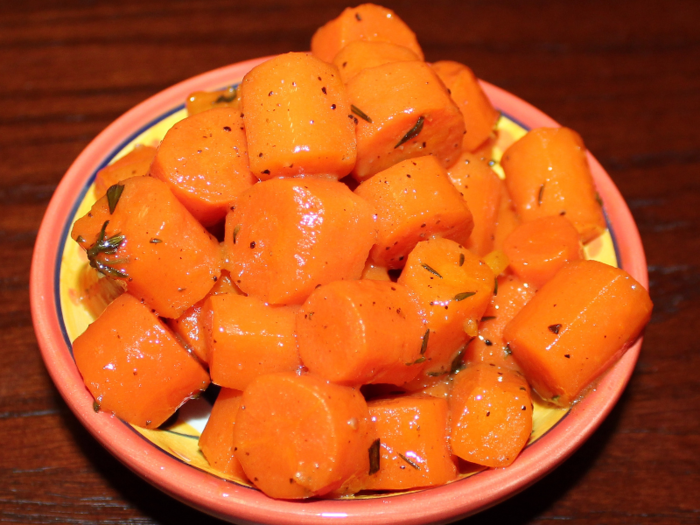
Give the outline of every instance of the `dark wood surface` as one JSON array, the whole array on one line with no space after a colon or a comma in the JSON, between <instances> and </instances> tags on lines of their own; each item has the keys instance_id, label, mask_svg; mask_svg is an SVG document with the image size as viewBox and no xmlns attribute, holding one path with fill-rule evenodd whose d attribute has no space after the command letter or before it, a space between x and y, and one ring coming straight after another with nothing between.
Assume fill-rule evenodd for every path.
<instances>
[{"instance_id":1,"label":"dark wood surface","mask_svg":"<svg viewBox=\"0 0 700 525\"><path fill-rule=\"evenodd\" d=\"M416 32L429 60L452 59L471 65L477 75L529 101L561 123L579 131L626 198L639 227L646 251L655 310L634 376L619 404L591 439L558 469L516 497L461 523L468 524L700 524L700 353L695 332L700 314L700 7L698 0L643 1L586 0L578 1L386 1ZM211 519L169 498L124 468L84 430L55 389L43 365L31 321L28 294L30 260L41 218L56 186L74 158L108 124L132 106L172 84L205 71L237 61L292 50L307 50L314 29L340 12L343 3L329 0L167 1L28 0L0 3L0 370L0 523L215 523Z\"/></svg>"}]
</instances>

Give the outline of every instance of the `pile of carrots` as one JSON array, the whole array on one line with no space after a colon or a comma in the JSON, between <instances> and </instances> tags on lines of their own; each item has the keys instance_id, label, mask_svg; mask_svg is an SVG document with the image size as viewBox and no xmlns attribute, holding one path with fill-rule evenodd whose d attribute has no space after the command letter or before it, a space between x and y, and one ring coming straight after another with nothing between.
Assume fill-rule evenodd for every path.
<instances>
[{"instance_id":1,"label":"pile of carrots","mask_svg":"<svg viewBox=\"0 0 700 525\"><path fill-rule=\"evenodd\" d=\"M252 68L235 91L193 93L187 102L189 116L172 127L157 148L141 146L98 173L95 188L99 198L89 213L75 222L71 236L85 249L89 261L86 293L97 318L75 341L72 352L96 407L140 427L157 428L183 404L214 384L221 388L199 446L215 469L248 481L273 498L295 499L436 486L455 480L464 462L490 467L510 466L532 433L532 396L567 407L634 341L650 317L652 306L647 291L622 269L583 259L581 246L605 232L606 224L579 135L566 128L532 130L506 150L501 160L505 181L492 170L491 153L498 116L469 67L453 62L426 63L414 33L392 11L369 3L346 10L314 33L310 53L287 53Z\"/></svg>"}]
</instances>

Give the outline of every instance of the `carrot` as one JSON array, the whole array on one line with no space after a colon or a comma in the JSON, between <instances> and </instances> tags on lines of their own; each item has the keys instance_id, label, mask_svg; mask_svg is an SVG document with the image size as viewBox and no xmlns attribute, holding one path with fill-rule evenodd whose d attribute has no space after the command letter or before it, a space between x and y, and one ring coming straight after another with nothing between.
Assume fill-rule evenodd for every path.
<instances>
[{"instance_id":1,"label":"carrot","mask_svg":"<svg viewBox=\"0 0 700 525\"><path fill-rule=\"evenodd\" d=\"M466 461L490 467L506 467L512 463L527 443L532 429L532 404L529 386L521 374L511 370L499 368L492 364L480 363L468 367L455 376L449 400L451 422L450 443L453 453Z\"/></svg>"},{"instance_id":2,"label":"carrot","mask_svg":"<svg viewBox=\"0 0 700 525\"><path fill-rule=\"evenodd\" d=\"M123 181L93 205L89 213L75 222L71 235L87 252L92 265L109 277L125 282L128 292L147 304L163 317L176 318L207 294L220 274L221 256L218 242L194 218L175 197L164 182L151 177L137 177Z\"/></svg>"},{"instance_id":3,"label":"carrot","mask_svg":"<svg viewBox=\"0 0 700 525\"><path fill-rule=\"evenodd\" d=\"M205 226L211 226L224 219L230 203L237 195L258 181L249 171L246 138L240 113L236 108L220 107L196 114L177 123L167 132L158 149L150 171L151 175L166 182L179 201Z\"/></svg>"},{"instance_id":4,"label":"carrot","mask_svg":"<svg viewBox=\"0 0 700 525\"><path fill-rule=\"evenodd\" d=\"M523 137L512 145L504 152L501 163L506 175L506 182L516 210L522 221L527 222L540 217L564 214L574 225L578 231L582 241L585 243L605 232L606 224L587 161L585 147L581 138L576 132L566 128L539 128L530 131Z\"/></svg>"},{"instance_id":5,"label":"carrot","mask_svg":"<svg viewBox=\"0 0 700 525\"><path fill-rule=\"evenodd\" d=\"M623 270L591 260L569 262L546 284L536 294L505 328L504 337L532 387L541 397L561 406L566 406L575 401L584 388L620 357L641 331L650 318L652 306L648 291Z\"/></svg>"},{"instance_id":6,"label":"carrot","mask_svg":"<svg viewBox=\"0 0 700 525\"><path fill-rule=\"evenodd\" d=\"M323 61L332 62L338 52L351 42L359 40L374 42L387 42L403 46L409 49L418 56L419 60L423 60L423 53L412 30L391 10L374 4L363 4L356 7L347 8L336 18L330 21L316 31L311 40L311 50L314 55Z\"/></svg>"},{"instance_id":7,"label":"carrot","mask_svg":"<svg viewBox=\"0 0 700 525\"><path fill-rule=\"evenodd\" d=\"M521 224L506 238L503 249L508 258L512 271L523 280L539 288L552 278L561 267L567 262L581 259L583 254L579 239L578 231L565 216L556 215L537 219Z\"/></svg>"},{"instance_id":8,"label":"carrot","mask_svg":"<svg viewBox=\"0 0 700 525\"><path fill-rule=\"evenodd\" d=\"M496 218L493 247L497 250L503 250L505 240L510 233L520 224L520 220L517 215L513 206L512 200L508 191L505 181L501 180L501 197L500 204Z\"/></svg>"},{"instance_id":9,"label":"carrot","mask_svg":"<svg viewBox=\"0 0 700 525\"><path fill-rule=\"evenodd\" d=\"M471 340L466 348L464 359L465 363L474 363L483 362L492 363L500 367L519 370L519 367L506 343L503 338L503 331L505 327L522 308L535 294L535 288L512 274L508 274L498 278L498 284L497 289L479 324L478 336Z\"/></svg>"},{"instance_id":10,"label":"carrot","mask_svg":"<svg viewBox=\"0 0 700 525\"><path fill-rule=\"evenodd\" d=\"M406 159L433 154L445 169L454 164L461 153L463 136L465 131L463 117L444 85L430 67L425 62L413 61L409 62L393 62L362 70L347 82L347 90L350 102L356 109L357 161L352 174L359 182Z\"/></svg>"},{"instance_id":11,"label":"carrot","mask_svg":"<svg viewBox=\"0 0 700 525\"><path fill-rule=\"evenodd\" d=\"M360 277L368 254L376 238L376 233L372 206L354 194L342 183L333 180L332 179L275 179L258 183L239 197L227 218L224 243L229 253L229 269L236 285L247 294L253 295L272 304L301 304L316 286L340 279L356 279Z\"/></svg>"},{"instance_id":12,"label":"carrot","mask_svg":"<svg viewBox=\"0 0 700 525\"><path fill-rule=\"evenodd\" d=\"M250 156L250 170L261 180L284 176L309 175L321 175L341 178L349 174L355 165L356 155L356 143L350 105L345 87L336 68L305 53L288 53L273 58L253 68L243 79L240 86L242 110L244 114L246 131Z\"/></svg>"},{"instance_id":13,"label":"carrot","mask_svg":"<svg viewBox=\"0 0 700 525\"><path fill-rule=\"evenodd\" d=\"M431 239L417 244L409 256L408 261L398 281L417 294L420 304L427 314L427 330L424 337L424 356L427 362L420 376L409 386L412 391L423 388L439 380L442 376L451 372L453 362L459 358L460 351L470 338L476 335L477 326L491 298L494 288L494 276L490 268L467 249L453 241L445 239Z\"/></svg>"},{"instance_id":14,"label":"carrot","mask_svg":"<svg viewBox=\"0 0 700 525\"><path fill-rule=\"evenodd\" d=\"M234 430L234 450L248 478L267 495L275 498L294 499L322 496L333 492L338 495L359 490L370 472L370 448L376 437L365 400L358 390L330 383L311 374L279 373L257 377L244 391Z\"/></svg>"},{"instance_id":15,"label":"carrot","mask_svg":"<svg viewBox=\"0 0 700 525\"><path fill-rule=\"evenodd\" d=\"M217 397L206 425L199 439L199 446L204 456L212 467L225 474L241 480L247 479L238 459L238 454L234 452L233 433L236 416L239 410L242 393L237 390L222 388Z\"/></svg>"},{"instance_id":16,"label":"carrot","mask_svg":"<svg viewBox=\"0 0 700 525\"><path fill-rule=\"evenodd\" d=\"M450 238L462 242L468 241L473 226L472 215L466 203L452 183L444 170L432 155L403 161L379 173L356 188L355 193L373 205L377 212L378 238L370 253L370 260L374 264L392 269L403 267L408 254L419 241L435 236Z\"/></svg>"},{"instance_id":17,"label":"carrot","mask_svg":"<svg viewBox=\"0 0 700 525\"><path fill-rule=\"evenodd\" d=\"M129 294L123 294L112 302L97 320L92 323L73 343L73 356L88 389L95 399L95 410L109 412L130 423L141 427L156 428L172 415L184 402L206 389L210 380L206 372L177 341L169 330L148 307Z\"/></svg>"},{"instance_id":18,"label":"carrot","mask_svg":"<svg viewBox=\"0 0 700 525\"><path fill-rule=\"evenodd\" d=\"M387 268L381 266L377 266L368 261L365 266L361 275L361 279L377 280L386 281L390 281L391 279Z\"/></svg>"},{"instance_id":19,"label":"carrot","mask_svg":"<svg viewBox=\"0 0 700 525\"><path fill-rule=\"evenodd\" d=\"M464 118L466 133L463 140L463 149L470 152L474 151L490 137L498 120L499 113L493 106L478 82L477 78L471 69L464 65L453 61L439 61L432 64L434 70L450 91L452 98L460 109Z\"/></svg>"},{"instance_id":20,"label":"carrot","mask_svg":"<svg viewBox=\"0 0 700 525\"><path fill-rule=\"evenodd\" d=\"M238 91L235 87L230 87L223 90L211 91L199 91L191 93L187 98L186 103L186 109L189 116L211 109L219 107L226 107L239 108L240 98Z\"/></svg>"},{"instance_id":21,"label":"carrot","mask_svg":"<svg viewBox=\"0 0 700 525\"><path fill-rule=\"evenodd\" d=\"M470 238L466 241L465 246L481 257L493 250L496 224L502 193L502 182L497 175L483 158L464 151L455 165L448 170L449 177L465 200L473 216L474 226Z\"/></svg>"},{"instance_id":22,"label":"carrot","mask_svg":"<svg viewBox=\"0 0 700 525\"><path fill-rule=\"evenodd\" d=\"M155 147L138 144L130 152L116 161L97 172L94 187L95 197L98 199L104 196L109 187L120 182L128 178L147 175L156 153Z\"/></svg>"},{"instance_id":23,"label":"carrot","mask_svg":"<svg viewBox=\"0 0 700 525\"><path fill-rule=\"evenodd\" d=\"M97 318L112 301L126 290L125 284L120 281L116 281L108 278L87 263L80 270L78 281L79 302L83 305L93 318Z\"/></svg>"},{"instance_id":24,"label":"carrot","mask_svg":"<svg viewBox=\"0 0 700 525\"><path fill-rule=\"evenodd\" d=\"M320 287L313 291L298 313L296 323L300 354L303 363L310 371L336 383L354 386L371 383L384 383L400 385L414 378L420 370L422 337L424 333L423 321L415 299L406 287L389 281L360 280L356 281L337 281Z\"/></svg>"},{"instance_id":25,"label":"carrot","mask_svg":"<svg viewBox=\"0 0 700 525\"><path fill-rule=\"evenodd\" d=\"M456 478L457 470L447 443L448 406L446 399L434 397L424 394L411 395L381 399L368 402L370 415L376 426L381 444L380 448L381 454L378 472L370 476L365 487L368 490L397 490L442 485Z\"/></svg>"},{"instance_id":26,"label":"carrot","mask_svg":"<svg viewBox=\"0 0 700 525\"><path fill-rule=\"evenodd\" d=\"M401 61L415 61L420 60L417 54L406 47L388 42L370 41L364 41L358 40L349 43L339 51L333 60L333 64L337 67L343 82L346 83L355 75L364 69L379 66L386 63Z\"/></svg>"},{"instance_id":27,"label":"carrot","mask_svg":"<svg viewBox=\"0 0 700 525\"><path fill-rule=\"evenodd\" d=\"M257 298L233 294L223 294L208 297L203 306L204 315L203 322L208 343L210 362L210 372L213 383L228 388L243 390L255 377L268 373L298 370L301 366L295 333L295 310L290 307L275 307L267 305Z\"/></svg>"}]
</instances>

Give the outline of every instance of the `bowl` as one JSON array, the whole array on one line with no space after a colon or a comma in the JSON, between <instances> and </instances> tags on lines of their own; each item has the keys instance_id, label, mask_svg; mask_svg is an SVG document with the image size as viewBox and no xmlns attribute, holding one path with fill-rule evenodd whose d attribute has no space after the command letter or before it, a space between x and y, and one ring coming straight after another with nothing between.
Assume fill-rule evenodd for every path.
<instances>
[{"instance_id":1,"label":"bowl","mask_svg":"<svg viewBox=\"0 0 700 525\"><path fill-rule=\"evenodd\" d=\"M206 513L234 523L315 524L338 518L345 524L418 524L453 521L497 504L531 485L571 455L595 430L615 405L632 374L641 346L640 338L571 410L537 405L534 414L534 432L529 444L510 468L488 469L463 474L460 479L444 486L421 490L329 500L292 501L274 500L248 485L213 471L197 448L197 437L208 417L209 405L205 399L183 406L176 421L165 429L154 431L136 428L106 413L93 411L93 399L86 389L72 357L71 341L93 320L75 299L74 286L84 256L68 235L74 220L88 210L93 200L91 188L96 172L138 143L156 143L173 124L185 116L184 101L193 91L218 89L237 84L250 69L266 58L239 63L205 73L169 88L133 108L100 133L77 158L58 185L39 230L31 268L30 294L33 319L44 362L60 393L76 416L98 441L131 470L171 496ZM620 193L593 155L587 154L598 192L603 201L609 232L586 246L587 257L618 265L647 288L648 281L645 258L638 230ZM496 157L507 145L533 127L558 126L555 121L522 100L486 82L481 85L502 116L499 122L499 138L494 151Z\"/></svg>"}]
</instances>

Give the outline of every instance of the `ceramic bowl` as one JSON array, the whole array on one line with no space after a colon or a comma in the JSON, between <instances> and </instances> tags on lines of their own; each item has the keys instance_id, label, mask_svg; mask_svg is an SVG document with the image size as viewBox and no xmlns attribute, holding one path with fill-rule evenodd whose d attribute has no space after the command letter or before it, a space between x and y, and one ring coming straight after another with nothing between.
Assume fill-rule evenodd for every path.
<instances>
[{"instance_id":1,"label":"ceramic bowl","mask_svg":"<svg viewBox=\"0 0 700 525\"><path fill-rule=\"evenodd\" d=\"M265 59L257 59L214 70L173 86L138 105L110 125L80 154L59 184L40 227L31 270L31 304L36 333L47 369L61 394L78 418L99 442L137 474L176 499L219 518L237 523L314 524L338 518L345 524L417 524L452 521L487 508L526 488L562 462L594 432L616 403L632 373L641 345L640 339L570 411L536 405L533 438L511 467L462 474L459 480L438 488L344 499L295 502L270 499L256 489L212 471L196 445L210 408L205 400L185 405L174 423L164 429L149 431L133 427L106 413L93 411L93 400L84 385L72 357L71 342L93 320L75 299L76 275L85 259L68 235L74 219L85 213L93 201L91 188L96 172L138 143L156 143L173 124L185 116L184 101L193 91L218 89L237 84L246 72ZM586 246L587 256L623 267L644 286L648 286L645 257L638 232L623 198L598 162L588 154L597 189L603 201L609 227L607 234ZM499 140L493 153L497 157L508 144L532 128L558 125L540 111L497 87L484 83L483 87L502 117L499 122Z\"/></svg>"}]
</instances>

